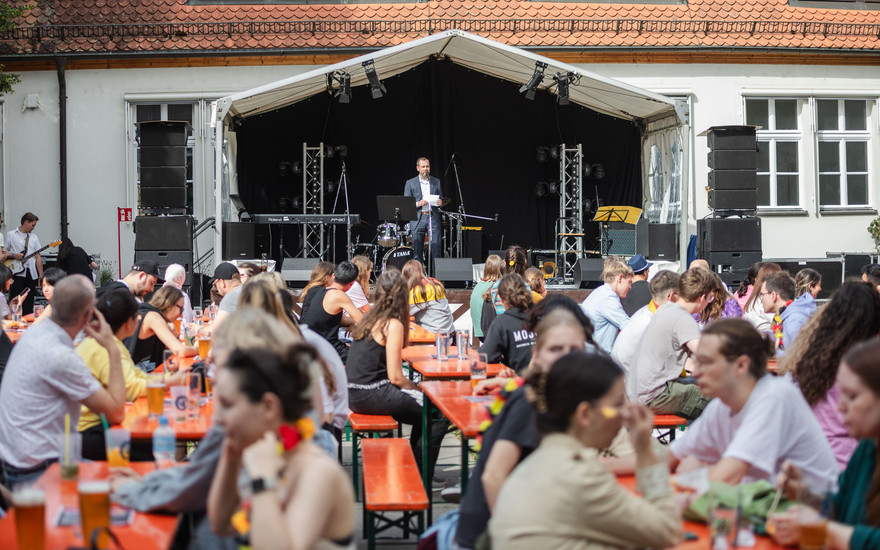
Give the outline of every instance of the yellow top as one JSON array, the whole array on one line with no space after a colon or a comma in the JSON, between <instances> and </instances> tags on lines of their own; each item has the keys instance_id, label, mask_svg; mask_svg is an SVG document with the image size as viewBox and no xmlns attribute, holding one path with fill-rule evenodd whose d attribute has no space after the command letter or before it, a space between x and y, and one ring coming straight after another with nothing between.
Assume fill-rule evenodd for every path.
<instances>
[{"instance_id":1,"label":"yellow top","mask_svg":"<svg viewBox=\"0 0 880 550\"><path fill-rule=\"evenodd\" d=\"M440 287L434 285L432 281L428 280L423 280L425 287L425 296L423 297L418 286L410 290L410 303L411 305L444 299L446 298L444 290Z\"/></svg>"},{"instance_id":2,"label":"yellow top","mask_svg":"<svg viewBox=\"0 0 880 550\"><path fill-rule=\"evenodd\" d=\"M92 373L106 390L109 380L109 352L94 339L90 337L85 339L77 346L76 351L90 369ZM136 367L126 347L119 339L114 337L116 344L119 349L124 377L126 393L126 400L133 401L146 394L147 374L140 369ZM99 416L83 405L77 430L82 431L101 423Z\"/></svg>"}]
</instances>

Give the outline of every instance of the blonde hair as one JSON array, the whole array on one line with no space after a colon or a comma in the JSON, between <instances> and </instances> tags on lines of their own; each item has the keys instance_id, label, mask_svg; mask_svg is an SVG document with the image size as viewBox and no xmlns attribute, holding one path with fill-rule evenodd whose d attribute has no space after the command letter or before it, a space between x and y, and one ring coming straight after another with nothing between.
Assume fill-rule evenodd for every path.
<instances>
[{"instance_id":1,"label":"blonde hair","mask_svg":"<svg viewBox=\"0 0 880 550\"><path fill-rule=\"evenodd\" d=\"M618 276L622 275L625 277L632 277L633 273L632 269L620 256L610 256L604 260L604 263L602 275L603 282L610 283L616 280Z\"/></svg>"},{"instance_id":2,"label":"blonde hair","mask_svg":"<svg viewBox=\"0 0 880 550\"><path fill-rule=\"evenodd\" d=\"M333 263L320 261L313 269L310 275L310 278L306 286L304 287L299 296L300 301L303 301L310 290L315 287L326 287L329 281L330 277L334 273L335 266Z\"/></svg>"},{"instance_id":3,"label":"blonde hair","mask_svg":"<svg viewBox=\"0 0 880 550\"><path fill-rule=\"evenodd\" d=\"M525 279L532 291L540 293L544 287L544 276L541 270L535 267L529 267L525 273Z\"/></svg>"},{"instance_id":4,"label":"blonde hair","mask_svg":"<svg viewBox=\"0 0 880 550\"><path fill-rule=\"evenodd\" d=\"M358 274L357 281L361 287L367 300L370 300L370 275L374 265L371 259L365 255L356 255L350 260L358 269Z\"/></svg>"},{"instance_id":5,"label":"blonde hair","mask_svg":"<svg viewBox=\"0 0 880 550\"><path fill-rule=\"evenodd\" d=\"M301 337L301 332L287 314L279 293L285 291L279 290L272 280L268 278L259 278L255 277L243 288L238 305L238 309L260 309L272 315L289 328L295 334Z\"/></svg>"},{"instance_id":6,"label":"blonde hair","mask_svg":"<svg viewBox=\"0 0 880 550\"><path fill-rule=\"evenodd\" d=\"M254 308L243 308L235 311L217 328L213 335L212 346L220 346L230 349L262 349L267 348L276 353L283 354L291 345L304 341L280 321L262 309Z\"/></svg>"},{"instance_id":7,"label":"blonde hair","mask_svg":"<svg viewBox=\"0 0 880 550\"><path fill-rule=\"evenodd\" d=\"M260 281L265 281L274 286L279 290L287 291L287 285L282 275L276 271L271 272L262 272L249 278L249 282Z\"/></svg>"},{"instance_id":8,"label":"blonde hair","mask_svg":"<svg viewBox=\"0 0 880 550\"><path fill-rule=\"evenodd\" d=\"M481 281L486 282L494 282L501 279L504 266L504 260L499 256L494 254L487 257L485 264L483 276Z\"/></svg>"}]
</instances>

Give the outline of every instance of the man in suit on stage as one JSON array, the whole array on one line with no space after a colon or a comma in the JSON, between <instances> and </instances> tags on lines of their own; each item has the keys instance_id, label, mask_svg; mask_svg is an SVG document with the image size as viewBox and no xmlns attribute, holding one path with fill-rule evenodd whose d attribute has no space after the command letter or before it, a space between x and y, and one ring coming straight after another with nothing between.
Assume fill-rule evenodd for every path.
<instances>
[{"instance_id":1,"label":"man in suit on stage","mask_svg":"<svg viewBox=\"0 0 880 550\"><path fill-rule=\"evenodd\" d=\"M416 258L423 262L424 236L429 233L429 220L433 226L431 253L433 260L442 256L441 243L441 235L440 216L438 208L441 204L439 197L441 193L441 188L439 179L430 175L430 161L424 157L420 157L417 161L417 167L418 175L406 181L404 195L415 198L417 207L419 211L418 219L410 222L410 226L413 237L413 247ZM424 197L428 195L438 196L437 201L430 205Z\"/></svg>"}]
</instances>

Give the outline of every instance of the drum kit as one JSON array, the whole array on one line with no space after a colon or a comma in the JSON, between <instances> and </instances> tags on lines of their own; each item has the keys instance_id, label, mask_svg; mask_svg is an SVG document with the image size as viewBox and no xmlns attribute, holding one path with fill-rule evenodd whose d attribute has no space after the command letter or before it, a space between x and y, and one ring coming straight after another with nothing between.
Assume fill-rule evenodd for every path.
<instances>
[{"instance_id":1,"label":"drum kit","mask_svg":"<svg viewBox=\"0 0 880 550\"><path fill-rule=\"evenodd\" d=\"M375 242L367 243L354 243L356 253L368 255L372 257L373 264L378 274L389 268L401 270L406 262L415 258L415 254L412 245L412 238L409 223L404 223L402 228L395 223L385 223L378 226Z\"/></svg>"}]
</instances>

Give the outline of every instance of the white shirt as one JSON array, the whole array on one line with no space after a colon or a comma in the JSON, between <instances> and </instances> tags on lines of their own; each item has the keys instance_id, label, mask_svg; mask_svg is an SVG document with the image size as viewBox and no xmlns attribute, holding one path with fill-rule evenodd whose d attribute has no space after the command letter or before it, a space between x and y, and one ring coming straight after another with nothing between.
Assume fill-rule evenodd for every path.
<instances>
[{"instance_id":1,"label":"white shirt","mask_svg":"<svg viewBox=\"0 0 880 550\"><path fill-rule=\"evenodd\" d=\"M648 326L652 321L655 314L645 305L633 315L618 335L611 352L611 357L624 370L627 397L632 401L637 400L637 374L634 370L635 355L643 335Z\"/></svg>"},{"instance_id":2,"label":"white shirt","mask_svg":"<svg viewBox=\"0 0 880 550\"><path fill-rule=\"evenodd\" d=\"M422 199L427 201L427 197L430 193L430 179L422 179L420 175L419 180L421 188ZM421 208L423 212L430 212L430 205L427 204Z\"/></svg>"},{"instance_id":3,"label":"white shirt","mask_svg":"<svg viewBox=\"0 0 880 550\"><path fill-rule=\"evenodd\" d=\"M809 406L798 388L787 379L767 374L758 381L742 409L733 415L730 408L718 398L712 400L697 420L671 444L670 450L679 459L692 456L703 462L713 464L728 456L750 464L743 481L747 482L764 479L773 482L785 459L789 459L811 477L827 480L836 480L840 470L829 444Z\"/></svg>"},{"instance_id":4,"label":"white shirt","mask_svg":"<svg viewBox=\"0 0 880 550\"><path fill-rule=\"evenodd\" d=\"M7 365L0 388L0 459L20 469L32 468L44 461L59 457L58 443L63 435L65 412L70 414L72 427L79 423L81 402L101 389L101 384L76 352L70 336L50 318L30 328L14 346Z\"/></svg>"},{"instance_id":5,"label":"white shirt","mask_svg":"<svg viewBox=\"0 0 880 550\"><path fill-rule=\"evenodd\" d=\"M352 301L355 306L360 309L365 306L369 305L369 301L366 297L363 287L356 280L346 293Z\"/></svg>"},{"instance_id":6,"label":"white shirt","mask_svg":"<svg viewBox=\"0 0 880 550\"><path fill-rule=\"evenodd\" d=\"M32 232L28 234L20 232L18 228L7 232L6 240L8 244L6 251L17 254L24 251L26 256L35 252L41 248L41 245L38 236ZM38 275L36 267L36 258L30 258L24 265L29 274L32 279L38 279ZM25 252L25 242L29 234L30 236L28 243L27 249ZM23 271L13 275L24 275Z\"/></svg>"}]
</instances>

